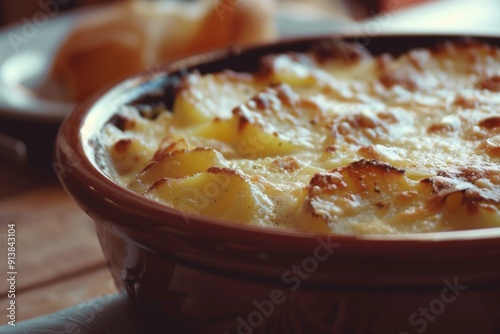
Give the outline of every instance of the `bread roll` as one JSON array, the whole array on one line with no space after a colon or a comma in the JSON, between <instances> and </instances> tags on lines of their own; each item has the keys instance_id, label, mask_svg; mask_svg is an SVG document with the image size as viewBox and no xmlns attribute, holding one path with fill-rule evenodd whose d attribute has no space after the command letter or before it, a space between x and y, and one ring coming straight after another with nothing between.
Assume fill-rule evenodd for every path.
<instances>
[{"instance_id":1,"label":"bread roll","mask_svg":"<svg viewBox=\"0 0 500 334\"><path fill-rule=\"evenodd\" d=\"M193 3L183 3L179 1L133 1L106 6L83 16L57 52L51 73L53 78L62 88L69 101L82 101L98 90L150 66L213 49L236 45L268 41L275 37L272 0L259 0L253 1L237 0L206 0Z\"/></svg>"}]
</instances>

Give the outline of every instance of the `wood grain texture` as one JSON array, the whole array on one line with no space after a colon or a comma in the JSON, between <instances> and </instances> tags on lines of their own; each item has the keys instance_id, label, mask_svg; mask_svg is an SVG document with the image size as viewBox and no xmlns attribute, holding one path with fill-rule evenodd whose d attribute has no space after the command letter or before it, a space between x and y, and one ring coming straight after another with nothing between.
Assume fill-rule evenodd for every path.
<instances>
[{"instance_id":1,"label":"wood grain texture","mask_svg":"<svg viewBox=\"0 0 500 334\"><path fill-rule=\"evenodd\" d=\"M90 298L96 298L116 291L105 263L91 219L73 202L60 185L54 175L26 170L0 163L0 272L7 273L7 247L6 243L7 223L16 222L16 269L18 273L16 285L17 320L20 321L57 311L81 303ZM7 305L7 281L2 279L0 283L0 305ZM5 309L0 315L5 316Z\"/></svg>"},{"instance_id":2,"label":"wood grain texture","mask_svg":"<svg viewBox=\"0 0 500 334\"><path fill-rule=\"evenodd\" d=\"M6 223L15 222L17 235L17 264L18 278L17 287L18 291L23 291L67 277L103 266L104 266L104 259L95 232L93 222L73 202L58 184L48 184L0 201L0 220L2 228L1 234L6 232ZM1 285L0 290L0 296L5 295L5 285ZM0 268L5 268L6 262L1 260ZM2 254L7 250L1 249Z\"/></svg>"}]
</instances>

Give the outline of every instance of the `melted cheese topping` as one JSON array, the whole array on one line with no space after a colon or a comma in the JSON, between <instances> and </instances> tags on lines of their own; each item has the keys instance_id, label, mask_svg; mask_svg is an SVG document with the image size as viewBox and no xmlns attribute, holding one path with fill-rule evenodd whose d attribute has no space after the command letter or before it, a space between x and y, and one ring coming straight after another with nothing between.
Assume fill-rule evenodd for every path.
<instances>
[{"instance_id":1,"label":"melted cheese topping","mask_svg":"<svg viewBox=\"0 0 500 334\"><path fill-rule=\"evenodd\" d=\"M344 234L381 233L414 233L500 227L500 51L492 46L471 42L442 44L434 49L413 50L395 59L386 54L375 57L350 45L349 53L335 53L335 48L317 50L302 54L293 53L267 56L263 61L263 69L257 74L226 72L206 75L190 74L179 85L172 110L157 110L158 115L153 121L132 107L125 108L105 128L101 139L109 153L110 163L119 183L147 197L184 211L241 223Z\"/></svg>"}]
</instances>

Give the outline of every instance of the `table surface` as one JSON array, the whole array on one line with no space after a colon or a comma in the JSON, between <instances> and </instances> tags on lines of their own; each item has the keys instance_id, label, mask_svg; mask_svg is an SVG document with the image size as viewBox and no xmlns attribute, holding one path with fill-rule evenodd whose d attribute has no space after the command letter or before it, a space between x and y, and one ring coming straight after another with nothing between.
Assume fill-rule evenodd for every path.
<instances>
[{"instance_id":1,"label":"table surface","mask_svg":"<svg viewBox=\"0 0 500 334\"><path fill-rule=\"evenodd\" d=\"M2 278L7 271L6 240L7 224L16 223L17 251L17 276L16 289L17 321L25 320L62 309L85 301L89 299L116 292L95 234L93 222L74 203L67 195L53 174L35 172L8 165L0 160L0 269ZM471 2L445 0L435 4L426 4L399 14L394 14L387 20L383 21L386 29L404 26L418 28L422 22L421 18L428 18L427 29L435 20L435 27L442 27L443 23L435 14L436 6L442 6L457 13L455 20L460 20L461 11L457 4L461 3L469 7ZM476 11L488 16L493 30L500 31L498 27L500 12L500 3L496 1L484 1L499 9L484 10L484 6L480 5ZM7 282L3 277L0 281L0 304L2 308L0 315L5 320L5 310L3 306L7 301ZM475 22L482 22L483 29L486 21L474 15ZM450 27L458 26L455 21L450 21ZM412 10L417 13L410 16ZM468 24L473 25L470 20Z\"/></svg>"},{"instance_id":2,"label":"table surface","mask_svg":"<svg viewBox=\"0 0 500 334\"><path fill-rule=\"evenodd\" d=\"M85 301L92 298L96 298L116 291L100 248L91 219L79 209L66 193L54 175L47 172L38 173L0 164L0 260L0 270L2 278L7 271L6 240L7 224L16 223L17 262L16 301L17 311L16 320L20 321L56 311ZM0 279L0 305L7 305L7 287L5 279ZM5 310L1 310L3 319Z\"/></svg>"}]
</instances>

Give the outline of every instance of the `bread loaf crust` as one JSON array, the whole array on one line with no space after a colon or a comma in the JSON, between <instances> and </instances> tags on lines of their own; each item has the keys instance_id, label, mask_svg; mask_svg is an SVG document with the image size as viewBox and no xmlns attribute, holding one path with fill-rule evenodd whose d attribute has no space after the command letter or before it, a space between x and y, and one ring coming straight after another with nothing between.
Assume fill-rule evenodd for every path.
<instances>
[{"instance_id":1,"label":"bread loaf crust","mask_svg":"<svg viewBox=\"0 0 500 334\"><path fill-rule=\"evenodd\" d=\"M56 53L51 71L51 79L55 80L69 100L78 102L85 99L98 90L151 66L213 49L243 44L262 42L272 40L276 35L273 20L273 4L270 0L244 1L234 1L220 0L219 2L203 1L196 3L186 3L131 1L102 7L87 15L83 15Z\"/></svg>"}]
</instances>

